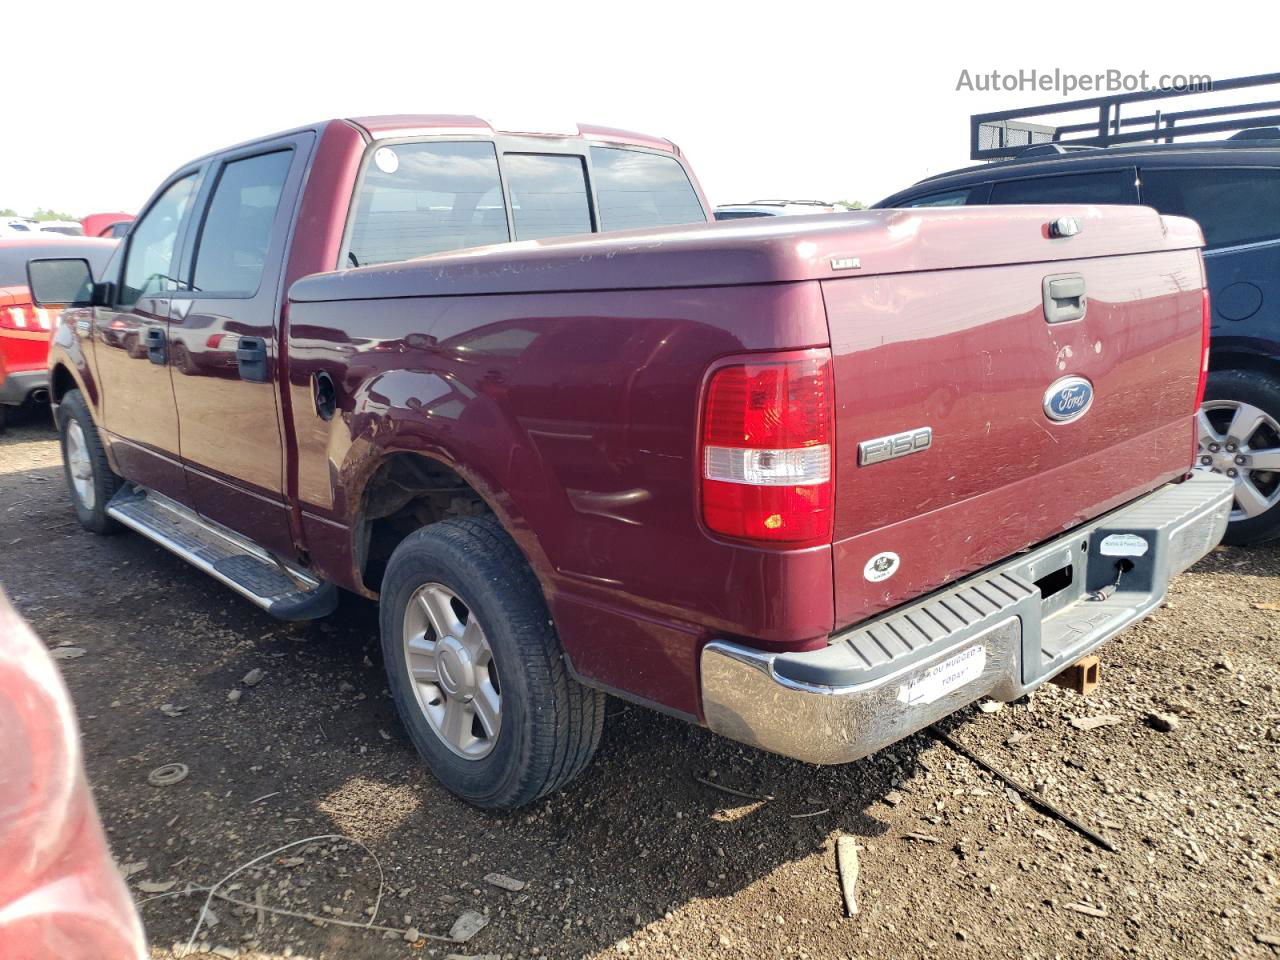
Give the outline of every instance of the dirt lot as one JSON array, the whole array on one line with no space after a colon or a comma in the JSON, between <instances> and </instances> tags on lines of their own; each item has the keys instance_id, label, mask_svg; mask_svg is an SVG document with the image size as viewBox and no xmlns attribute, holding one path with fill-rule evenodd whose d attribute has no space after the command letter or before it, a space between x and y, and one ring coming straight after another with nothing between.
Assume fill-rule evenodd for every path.
<instances>
[{"instance_id":1,"label":"dirt lot","mask_svg":"<svg viewBox=\"0 0 1280 960\"><path fill-rule=\"evenodd\" d=\"M131 873L155 955L168 958L191 933L205 895L180 893L189 884L207 887L250 859L299 839L339 833L367 845L386 873L376 924L443 936L466 910L487 914L490 923L463 947L256 911L215 899L216 925L196 937L214 955L342 957L879 957L1274 956L1280 939L1280 668L1280 550L1218 550L1175 584L1166 607L1104 648L1104 685L1088 698L1048 686L1028 702L989 713L970 708L948 724L955 738L1102 832L1118 849L1108 854L1026 803L943 744L919 735L865 762L819 769L753 751L644 710L611 700L604 745L594 765L565 792L516 815L483 814L452 798L427 775L398 725L382 678L373 606L352 598L328 621L292 626L272 620L218 584L134 534L98 539L79 529L65 499L56 439L42 419L13 426L0 440L0 582L48 644L81 647L85 654L61 663L79 713L90 779L116 855ZM363 922L378 893L378 867L359 845L325 838L275 853L224 888L232 897L307 914ZM858 837L860 914L844 917L835 865L836 838ZM189 765L189 777L168 788L149 785L148 772L170 761ZM495 871L528 883L513 893L484 882ZM1082 732L1069 720L1102 715L1117 721ZM754 801L702 784L700 778L772 800ZM1173 718L1173 730L1155 729L1152 712Z\"/></svg>"}]
</instances>

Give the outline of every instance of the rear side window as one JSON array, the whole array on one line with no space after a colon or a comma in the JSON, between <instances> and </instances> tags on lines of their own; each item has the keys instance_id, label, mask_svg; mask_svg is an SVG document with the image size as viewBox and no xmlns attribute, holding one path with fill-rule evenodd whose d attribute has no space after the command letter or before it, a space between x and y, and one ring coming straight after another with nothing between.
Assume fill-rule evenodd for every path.
<instances>
[{"instance_id":1,"label":"rear side window","mask_svg":"<svg viewBox=\"0 0 1280 960\"><path fill-rule=\"evenodd\" d=\"M260 286L276 213L292 158L292 151L279 151L227 163L222 170L210 201L202 228L196 255L193 285L197 291L254 295Z\"/></svg>"},{"instance_id":2,"label":"rear side window","mask_svg":"<svg viewBox=\"0 0 1280 960\"><path fill-rule=\"evenodd\" d=\"M591 147L591 156L601 230L622 230L706 221L706 215L684 169L674 157L616 148Z\"/></svg>"},{"instance_id":3,"label":"rear side window","mask_svg":"<svg viewBox=\"0 0 1280 960\"><path fill-rule=\"evenodd\" d=\"M1088 204L1134 204L1138 203L1134 172L1130 167L1116 170L1093 173L1019 179L993 183L989 204L1083 203Z\"/></svg>"},{"instance_id":4,"label":"rear side window","mask_svg":"<svg viewBox=\"0 0 1280 960\"><path fill-rule=\"evenodd\" d=\"M1280 235L1280 170L1267 168L1184 168L1160 170L1143 169L1141 180L1142 202L1162 213L1189 217L1200 223L1208 249L1277 239Z\"/></svg>"},{"instance_id":5,"label":"rear side window","mask_svg":"<svg viewBox=\"0 0 1280 960\"><path fill-rule=\"evenodd\" d=\"M588 233L592 232L592 227L583 158L574 155L525 154L507 153L503 159L512 201L516 240L525 240Z\"/></svg>"},{"instance_id":6,"label":"rear side window","mask_svg":"<svg viewBox=\"0 0 1280 960\"><path fill-rule=\"evenodd\" d=\"M441 252L510 241L495 147L491 142L406 142L377 148L370 157L357 195L344 266L360 266L394 262Z\"/></svg>"},{"instance_id":7,"label":"rear side window","mask_svg":"<svg viewBox=\"0 0 1280 960\"><path fill-rule=\"evenodd\" d=\"M972 188L960 189L936 193L917 198L897 205L902 208L959 206L966 205L972 192Z\"/></svg>"}]
</instances>

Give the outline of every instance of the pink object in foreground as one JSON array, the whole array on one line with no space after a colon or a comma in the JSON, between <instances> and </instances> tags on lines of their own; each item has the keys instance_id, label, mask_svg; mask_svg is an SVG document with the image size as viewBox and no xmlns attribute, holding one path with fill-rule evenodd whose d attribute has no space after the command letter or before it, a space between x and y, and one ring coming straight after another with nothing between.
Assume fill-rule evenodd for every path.
<instances>
[{"instance_id":1,"label":"pink object in foreground","mask_svg":"<svg viewBox=\"0 0 1280 960\"><path fill-rule=\"evenodd\" d=\"M144 934L132 900L111 856L83 770L76 719L68 693L46 649L0 591L0 956L8 960L133 960L146 956Z\"/></svg>"}]
</instances>

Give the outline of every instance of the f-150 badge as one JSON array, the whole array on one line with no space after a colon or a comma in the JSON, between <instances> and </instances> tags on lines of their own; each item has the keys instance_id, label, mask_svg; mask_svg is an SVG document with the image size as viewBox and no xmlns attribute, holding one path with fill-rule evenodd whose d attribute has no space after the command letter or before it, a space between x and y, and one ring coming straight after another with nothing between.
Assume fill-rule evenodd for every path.
<instances>
[{"instance_id":1,"label":"f-150 badge","mask_svg":"<svg viewBox=\"0 0 1280 960\"><path fill-rule=\"evenodd\" d=\"M900 433L860 442L858 446L859 456L859 465L865 466L923 451L931 447L932 437L931 427L922 427Z\"/></svg>"}]
</instances>

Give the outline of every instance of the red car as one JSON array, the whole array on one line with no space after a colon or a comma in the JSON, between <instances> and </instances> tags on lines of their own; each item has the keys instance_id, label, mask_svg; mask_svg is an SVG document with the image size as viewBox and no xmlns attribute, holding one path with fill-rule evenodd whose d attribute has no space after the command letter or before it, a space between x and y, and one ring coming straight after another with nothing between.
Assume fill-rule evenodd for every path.
<instances>
[{"instance_id":1,"label":"red car","mask_svg":"<svg viewBox=\"0 0 1280 960\"><path fill-rule=\"evenodd\" d=\"M6 372L0 379L0 426L3 426L6 407L20 405L29 401L46 402L48 394L47 356L51 331L56 324L58 311L33 305L27 287L26 264L29 259L41 257L79 257L87 259L96 270L102 269L118 244L116 240L73 238L50 234L36 234L31 237L0 239L0 369Z\"/></svg>"},{"instance_id":2,"label":"red car","mask_svg":"<svg viewBox=\"0 0 1280 960\"><path fill-rule=\"evenodd\" d=\"M131 214L118 212L116 213L101 213L91 214L85 217L80 221L84 237L119 239L128 231L128 225L136 218Z\"/></svg>"},{"instance_id":3,"label":"red car","mask_svg":"<svg viewBox=\"0 0 1280 960\"><path fill-rule=\"evenodd\" d=\"M128 891L114 863L84 775L76 721L70 698L46 649L0 591L0 732L0 884L0 957L12 960L136 960L146 956L143 932Z\"/></svg>"}]
</instances>

